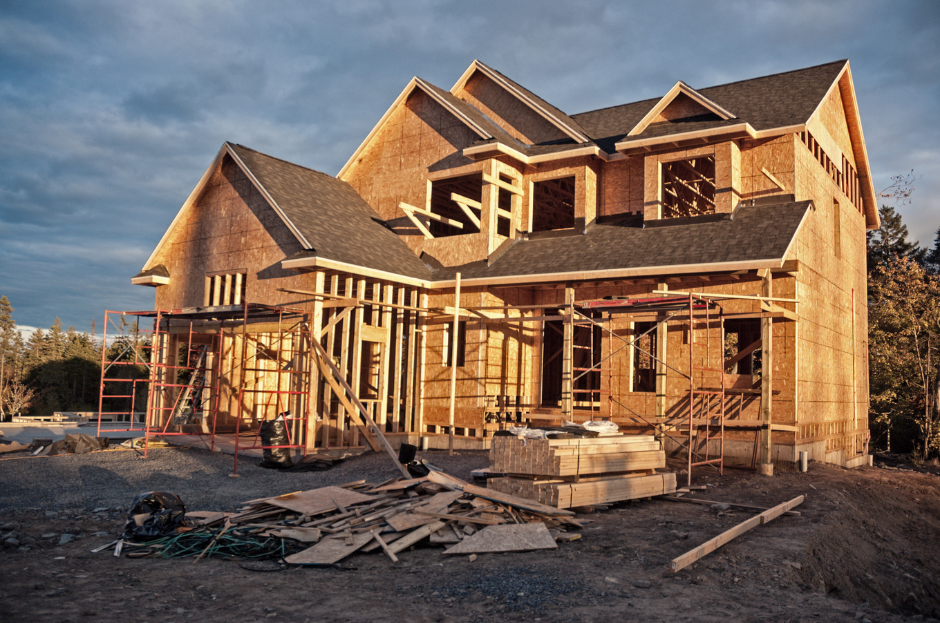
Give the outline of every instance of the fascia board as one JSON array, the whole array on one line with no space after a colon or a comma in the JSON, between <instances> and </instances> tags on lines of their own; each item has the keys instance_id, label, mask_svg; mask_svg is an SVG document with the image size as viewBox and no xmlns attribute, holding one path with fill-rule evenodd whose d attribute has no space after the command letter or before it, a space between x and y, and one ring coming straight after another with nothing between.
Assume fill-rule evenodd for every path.
<instances>
[{"instance_id":1,"label":"fascia board","mask_svg":"<svg viewBox=\"0 0 940 623\"><path fill-rule=\"evenodd\" d=\"M752 138L756 138L756 131L746 122L735 125L667 135L653 138L617 142L614 147L619 151L630 149L684 141L700 138L708 138L730 133L744 131Z\"/></svg>"}]
</instances>

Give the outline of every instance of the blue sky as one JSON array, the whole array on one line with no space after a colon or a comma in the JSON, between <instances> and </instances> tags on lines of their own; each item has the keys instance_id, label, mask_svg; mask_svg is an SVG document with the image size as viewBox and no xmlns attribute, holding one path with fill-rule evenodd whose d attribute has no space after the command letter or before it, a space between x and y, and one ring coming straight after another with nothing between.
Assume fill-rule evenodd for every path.
<instances>
[{"instance_id":1,"label":"blue sky","mask_svg":"<svg viewBox=\"0 0 940 623\"><path fill-rule=\"evenodd\" d=\"M48 327L56 316L83 331L107 309L152 309L153 290L129 284L224 141L233 141L334 175L414 74L448 89L475 57L481 59L570 114L661 95L679 79L697 88L848 58L851 62L876 189L889 185L891 176L913 170L920 176L912 203L900 208L915 240L932 245L940 220L940 3L860 0L824 2L609 2L371 1L257 3L233 1L124 2L100 0L0 2L0 293L9 296L19 325Z\"/></svg>"}]
</instances>

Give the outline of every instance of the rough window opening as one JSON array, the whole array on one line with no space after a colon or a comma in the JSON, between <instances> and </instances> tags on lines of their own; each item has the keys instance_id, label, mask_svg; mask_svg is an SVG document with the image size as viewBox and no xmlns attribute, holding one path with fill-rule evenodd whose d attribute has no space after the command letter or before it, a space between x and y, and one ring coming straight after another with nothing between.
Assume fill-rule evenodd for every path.
<instances>
[{"instance_id":1,"label":"rough window opening","mask_svg":"<svg viewBox=\"0 0 940 623\"><path fill-rule=\"evenodd\" d=\"M211 273L206 275L204 299L203 306L223 306L240 305L245 301L247 281L247 271L233 271L235 272Z\"/></svg>"},{"instance_id":2,"label":"rough window opening","mask_svg":"<svg viewBox=\"0 0 940 623\"><path fill-rule=\"evenodd\" d=\"M635 322L634 327L634 336L643 336L638 338L635 337L633 352L634 352L633 381L632 392L642 392L651 393L655 391L656 360L651 356L656 353L657 345L657 333L654 322Z\"/></svg>"},{"instance_id":3,"label":"rough window opening","mask_svg":"<svg viewBox=\"0 0 940 623\"><path fill-rule=\"evenodd\" d=\"M662 163L662 184L663 218L690 217L715 213L715 160L712 156Z\"/></svg>"},{"instance_id":4,"label":"rough window opening","mask_svg":"<svg viewBox=\"0 0 940 623\"><path fill-rule=\"evenodd\" d=\"M575 228L575 176L533 183L532 218L532 232Z\"/></svg>"},{"instance_id":5,"label":"rough window opening","mask_svg":"<svg viewBox=\"0 0 940 623\"><path fill-rule=\"evenodd\" d=\"M456 341L456 364L459 368L465 365L466 345L467 325L467 321L458 321L458 333ZM452 367L452 360L453 346L455 342L453 334L454 326L452 322L446 325L444 336L444 344L443 365L446 367Z\"/></svg>"},{"instance_id":6,"label":"rough window opening","mask_svg":"<svg viewBox=\"0 0 940 623\"><path fill-rule=\"evenodd\" d=\"M761 339L760 319L743 319L745 320L725 321L724 354L726 361L738 358L733 367L726 367L726 371L731 374L746 375L751 375L754 382L759 381L761 374L761 348L748 349ZM745 355L739 356L743 351L749 351Z\"/></svg>"},{"instance_id":7,"label":"rough window opening","mask_svg":"<svg viewBox=\"0 0 940 623\"><path fill-rule=\"evenodd\" d=\"M431 220L428 226L429 230L434 237L443 237L466 234L479 233L480 205L482 198L482 176L478 174L431 182L431 196L430 211L434 213L462 224L462 228ZM469 200L464 203L465 208L458 204L454 199L455 193L460 198Z\"/></svg>"}]
</instances>

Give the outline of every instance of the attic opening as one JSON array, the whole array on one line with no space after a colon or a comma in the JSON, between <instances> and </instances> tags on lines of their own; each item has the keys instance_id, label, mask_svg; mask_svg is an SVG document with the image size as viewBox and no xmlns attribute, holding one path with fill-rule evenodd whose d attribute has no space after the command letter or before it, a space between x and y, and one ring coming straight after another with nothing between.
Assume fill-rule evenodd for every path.
<instances>
[{"instance_id":1,"label":"attic opening","mask_svg":"<svg viewBox=\"0 0 940 623\"><path fill-rule=\"evenodd\" d=\"M534 232L543 231L575 228L575 177L571 176L533 183L532 216L530 231Z\"/></svg>"},{"instance_id":2,"label":"attic opening","mask_svg":"<svg viewBox=\"0 0 940 623\"><path fill-rule=\"evenodd\" d=\"M662 218L677 218L698 216L715 213L715 196L716 192L715 173L715 156L704 156L695 158L662 163L662 199L663 211Z\"/></svg>"},{"instance_id":3,"label":"attic opening","mask_svg":"<svg viewBox=\"0 0 940 623\"><path fill-rule=\"evenodd\" d=\"M428 229L435 238L474 233L479 231L483 181L480 174L476 174L430 182L430 203L429 208L431 212L461 225L455 225L435 220L430 221Z\"/></svg>"},{"instance_id":4,"label":"attic opening","mask_svg":"<svg viewBox=\"0 0 940 623\"><path fill-rule=\"evenodd\" d=\"M205 279L204 299L203 306L223 306L240 305L245 301L247 285L247 270L207 273Z\"/></svg>"}]
</instances>

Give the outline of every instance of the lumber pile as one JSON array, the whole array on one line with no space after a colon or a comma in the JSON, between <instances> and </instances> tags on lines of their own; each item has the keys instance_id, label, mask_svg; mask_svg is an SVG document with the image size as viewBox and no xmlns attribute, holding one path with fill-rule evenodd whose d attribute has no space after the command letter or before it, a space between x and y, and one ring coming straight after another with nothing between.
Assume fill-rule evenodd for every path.
<instances>
[{"instance_id":1,"label":"lumber pile","mask_svg":"<svg viewBox=\"0 0 940 623\"><path fill-rule=\"evenodd\" d=\"M575 540L579 535L567 533L562 528L582 526L572 518L573 513L478 487L439 472L432 472L428 477L413 479L395 478L377 486L361 481L248 501L235 513L188 512L189 527L180 530L180 534L137 546L123 541L138 556L178 557L184 555L239 557L238 551L245 551L253 558L281 559L290 564L320 566L331 565L356 552L380 552L397 562L397 554L421 542L447 547L443 554L472 554L556 548L556 540Z\"/></svg>"},{"instance_id":2,"label":"lumber pile","mask_svg":"<svg viewBox=\"0 0 940 623\"><path fill-rule=\"evenodd\" d=\"M568 508L662 495L676 491L675 473L656 473L665 467L665 453L653 436L616 434L596 437L553 439L526 439L509 436L494 437L490 452L491 472L507 473L507 477L491 478L487 487L512 495L537 501L542 504L558 508Z\"/></svg>"}]
</instances>

